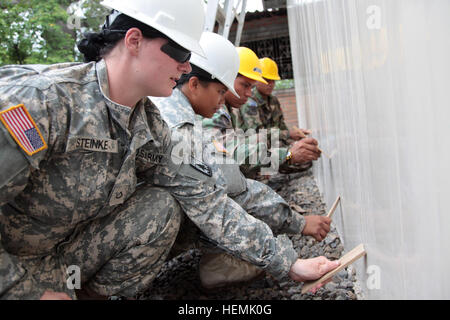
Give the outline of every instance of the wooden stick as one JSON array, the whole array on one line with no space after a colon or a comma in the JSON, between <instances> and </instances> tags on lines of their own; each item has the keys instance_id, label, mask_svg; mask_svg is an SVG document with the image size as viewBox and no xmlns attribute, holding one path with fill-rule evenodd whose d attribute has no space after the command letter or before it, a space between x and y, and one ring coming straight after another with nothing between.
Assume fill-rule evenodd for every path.
<instances>
[{"instance_id":1,"label":"wooden stick","mask_svg":"<svg viewBox=\"0 0 450 320\"><path fill-rule=\"evenodd\" d=\"M340 196L338 196L331 208L327 215L328 218L331 218L334 213L335 210L337 206L340 201Z\"/></svg>"},{"instance_id":2,"label":"wooden stick","mask_svg":"<svg viewBox=\"0 0 450 320\"><path fill-rule=\"evenodd\" d=\"M307 138L307 137L303 132L303 131L296 126L293 127L293 128L298 131L301 137L303 138ZM318 147L318 150L322 153L328 158L331 159L331 157Z\"/></svg>"},{"instance_id":3,"label":"wooden stick","mask_svg":"<svg viewBox=\"0 0 450 320\"><path fill-rule=\"evenodd\" d=\"M331 271L326 274L319 279L314 281L306 281L302 289L302 295L317 285L331 278L335 275L340 271L360 258L367 254L362 243L339 259L341 263L338 267Z\"/></svg>"}]
</instances>

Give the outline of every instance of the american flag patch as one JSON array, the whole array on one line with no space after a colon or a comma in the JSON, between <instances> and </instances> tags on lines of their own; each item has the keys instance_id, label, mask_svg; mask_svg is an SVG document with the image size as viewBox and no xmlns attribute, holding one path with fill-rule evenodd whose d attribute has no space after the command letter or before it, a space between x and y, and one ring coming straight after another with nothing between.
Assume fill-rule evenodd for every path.
<instances>
[{"instance_id":1,"label":"american flag patch","mask_svg":"<svg viewBox=\"0 0 450 320\"><path fill-rule=\"evenodd\" d=\"M20 147L30 156L48 147L34 121L23 104L21 104L0 112L0 119Z\"/></svg>"}]
</instances>

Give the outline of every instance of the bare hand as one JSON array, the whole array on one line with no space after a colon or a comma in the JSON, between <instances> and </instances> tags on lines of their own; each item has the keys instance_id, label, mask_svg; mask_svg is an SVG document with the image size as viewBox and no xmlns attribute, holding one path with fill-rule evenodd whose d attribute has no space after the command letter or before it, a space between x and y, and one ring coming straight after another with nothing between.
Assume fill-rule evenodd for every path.
<instances>
[{"instance_id":1,"label":"bare hand","mask_svg":"<svg viewBox=\"0 0 450 320\"><path fill-rule=\"evenodd\" d=\"M323 256L309 259L297 259L295 263L292 266L289 272L289 276L292 280L300 282L311 280L316 280L318 279L328 272L338 267L341 263L337 260L332 262ZM325 284L321 283L309 290L314 293L322 286Z\"/></svg>"},{"instance_id":2,"label":"bare hand","mask_svg":"<svg viewBox=\"0 0 450 320\"><path fill-rule=\"evenodd\" d=\"M305 163L316 160L320 157L321 153L318 147L318 141L313 138L305 138L301 140L294 143L290 149L292 156L292 163Z\"/></svg>"},{"instance_id":3,"label":"bare hand","mask_svg":"<svg viewBox=\"0 0 450 320\"><path fill-rule=\"evenodd\" d=\"M289 135L291 139L295 140L299 140L306 137L307 135L311 134L311 131L309 130L304 129L300 129L296 127L293 128L289 130Z\"/></svg>"},{"instance_id":4,"label":"bare hand","mask_svg":"<svg viewBox=\"0 0 450 320\"><path fill-rule=\"evenodd\" d=\"M72 300L66 293L62 292L56 292L46 290L40 299L41 300Z\"/></svg>"},{"instance_id":5,"label":"bare hand","mask_svg":"<svg viewBox=\"0 0 450 320\"><path fill-rule=\"evenodd\" d=\"M309 216L305 216L306 224L302 232L303 235L306 235L314 237L317 241L322 241L326 236L330 230L331 219L324 216L311 215Z\"/></svg>"}]
</instances>

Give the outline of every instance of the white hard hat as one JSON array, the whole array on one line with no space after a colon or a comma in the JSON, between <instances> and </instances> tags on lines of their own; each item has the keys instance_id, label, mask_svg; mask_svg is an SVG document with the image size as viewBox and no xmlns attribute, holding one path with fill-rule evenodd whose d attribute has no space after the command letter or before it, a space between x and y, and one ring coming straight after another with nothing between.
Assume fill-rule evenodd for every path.
<instances>
[{"instance_id":1,"label":"white hard hat","mask_svg":"<svg viewBox=\"0 0 450 320\"><path fill-rule=\"evenodd\" d=\"M100 3L105 7L116 10L122 13L154 28L162 33L184 48L192 52L202 55L204 54L199 42L204 26L205 12L202 0L129 0L105 0Z\"/></svg>"},{"instance_id":2,"label":"white hard hat","mask_svg":"<svg viewBox=\"0 0 450 320\"><path fill-rule=\"evenodd\" d=\"M212 32L204 32L201 37L200 43L205 53L206 59L194 53L190 59L190 63L193 64L207 72L222 82L235 96L239 98L239 96L234 88L234 82L238 73L240 61L239 56L233 44L224 37Z\"/></svg>"}]
</instances>

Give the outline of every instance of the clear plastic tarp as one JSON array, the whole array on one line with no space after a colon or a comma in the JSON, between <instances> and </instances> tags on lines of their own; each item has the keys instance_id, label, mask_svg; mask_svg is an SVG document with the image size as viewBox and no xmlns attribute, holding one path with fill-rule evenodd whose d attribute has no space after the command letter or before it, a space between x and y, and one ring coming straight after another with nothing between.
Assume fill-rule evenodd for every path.
<instances>
[{"instance_id":1,"label":"clear plastic tarp","mask_svg":"<svg viewBox=\"0 0 450 320\"><path fill-rule=\"evenodd\" d=\"M314 170L319 186L329 208L339 194L342 200L333 218L348 250L364 242L368 255L355 264L363 295L369 299L450 299L450 212L446 204L450 197L450 0L288 0L288 16L294 67L297 104L301 127L311 129L325 155L315 163Z\"/></svg>"}]
</instances>

